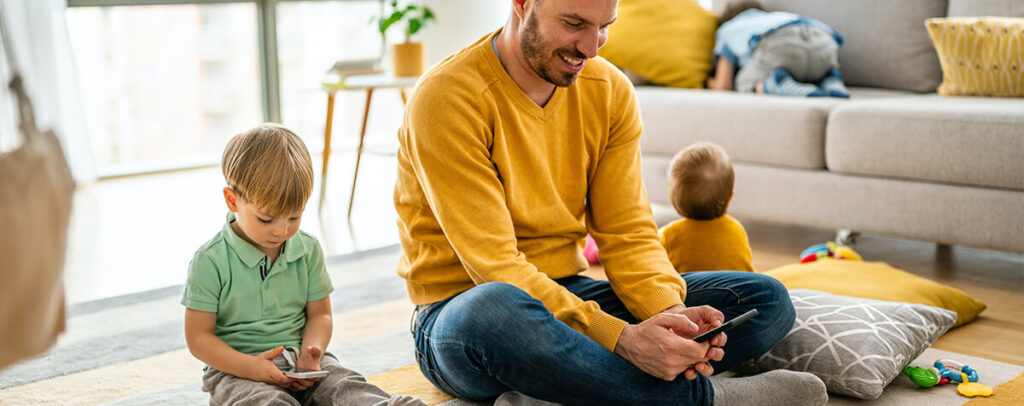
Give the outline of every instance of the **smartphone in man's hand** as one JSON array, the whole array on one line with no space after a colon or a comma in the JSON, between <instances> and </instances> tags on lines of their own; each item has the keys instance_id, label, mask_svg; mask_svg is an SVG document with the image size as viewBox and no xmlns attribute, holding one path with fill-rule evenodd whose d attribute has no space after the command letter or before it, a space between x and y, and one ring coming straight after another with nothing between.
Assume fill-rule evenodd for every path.
<instances>
[{"instance_id":1,"label":"smartphone in man's hand","mask_svg":"<svg viewBox=\"0 0 1024 406\"><path fill-rule=\"evenodd\" d=\"M724 323L721 325L694 338L694 341L699 342L707 341L719 333L726 331L747 321L758 315L758 312L755 308L745 313Z\"/></svg>"}]
</instances>

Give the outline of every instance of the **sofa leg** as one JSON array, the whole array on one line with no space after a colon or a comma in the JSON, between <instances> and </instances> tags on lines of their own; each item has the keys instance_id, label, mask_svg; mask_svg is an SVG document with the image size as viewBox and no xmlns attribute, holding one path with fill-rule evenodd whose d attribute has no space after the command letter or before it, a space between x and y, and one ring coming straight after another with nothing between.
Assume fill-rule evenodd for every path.
<instances>
[{"instance_id":1,"label":"sofa leg","mask_svg":"<svg viewBox=\"0 0 1024 406\"><path fill-rule=\"evenodd\" d=\"M837 245L846 246L850 246L852 247L856 245L856 239L859 237L860 233L849 229L841 229L837 231L835 241Z\"/></svg>"},{"instance_id":2,"label":"sofa leg","mask_svg":"<svg viewBox=\"0 0 1024 406\"><path fill-rule=\"evenodd\" d=\"M952 246L948 244L938 243L936 244L935 255L936 259L939 263L944 265L950 268L952 261Z\"/></svg>"}]
</instances>

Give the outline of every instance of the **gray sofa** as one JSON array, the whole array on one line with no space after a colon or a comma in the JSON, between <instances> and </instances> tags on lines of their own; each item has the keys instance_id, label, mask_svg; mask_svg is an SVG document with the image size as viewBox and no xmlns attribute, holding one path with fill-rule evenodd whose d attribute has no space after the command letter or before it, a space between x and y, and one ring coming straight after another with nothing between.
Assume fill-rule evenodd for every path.
<instances>
[{"instance_id":1,"label":"gray sofa","mask_svg":"<svg viewBox=\"0 0 1024 406\"><path fill-rule=\"evenodd\" d=\"M1024 253L1024 99L938 96L934 92L941 80L941 67L922 21L930 17L990 15L1024 17L1024 0L762 0L768 10L784 10L814 17L836 28L846 39L839 58L847 84L851 86L852 99L803 99L638 85L637 92L645 128L642 144L645 182L659 225L678 217L672 210L667 191L667 167L674 153L691 143L704 140L720 143L732 155L736 172L735 196L729 212L739 218L873 233L940 243Z\"/></svg>"}]
</instances>

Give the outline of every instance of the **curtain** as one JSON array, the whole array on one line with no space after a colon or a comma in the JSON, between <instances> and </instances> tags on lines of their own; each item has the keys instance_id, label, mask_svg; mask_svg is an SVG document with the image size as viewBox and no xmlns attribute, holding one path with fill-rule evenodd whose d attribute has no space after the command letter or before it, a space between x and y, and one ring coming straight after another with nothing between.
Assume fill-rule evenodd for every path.
<instances>
[{"instance_id":1,"label":"curtain","mask_svg":"<svg viewBox=\"0 0 1024 406\"><path fill-rule=\"evenodd\" d=\"M66 0L0 0L0 18L5 26L10 52L19 65L17 69L22 75L27 92L34 102L36 120L39 128L52 129L59 137L72 172L78 182L95 180L95 170L78 92L76 75L65 20ZM10 61L5 57L1 69L3 86L0 86L0 116L3 120L0 130L0 151L10 151L20 142L14 130L13 109L10 92L6 85L10 79Z\"/></svg>"}]
</instances>

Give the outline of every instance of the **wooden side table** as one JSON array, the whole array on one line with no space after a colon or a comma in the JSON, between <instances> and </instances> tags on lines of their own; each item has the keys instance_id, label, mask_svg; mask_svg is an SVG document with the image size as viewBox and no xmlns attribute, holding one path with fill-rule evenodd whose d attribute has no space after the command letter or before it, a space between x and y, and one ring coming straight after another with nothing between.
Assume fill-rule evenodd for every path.
<instances>
[{"instance_id":1,"label":"wooden side table","mask_svg":"<svg viewBox=\"0 0 1024 406\"><path fill-rule=\"evenodd\" d=\"M338 91L345 90L365 90L366 97L357 150L355 168L347 213L347 218L351 218L360 162L363 150L369 112L373 94L376 89L393 88L399 88L404 105L407 99L406 89L413 87L419 77L398 77L380 74L347 77L343 83L323 83L322 88L327 94L327 107L320 194L319 203L322 211L324 202L330 153L335 96Z\"/></svg>"}]
</instances>

